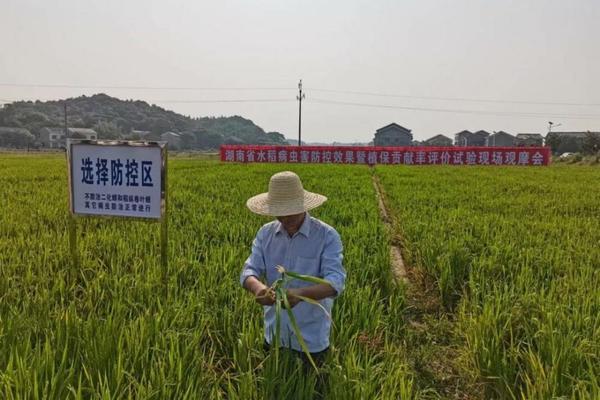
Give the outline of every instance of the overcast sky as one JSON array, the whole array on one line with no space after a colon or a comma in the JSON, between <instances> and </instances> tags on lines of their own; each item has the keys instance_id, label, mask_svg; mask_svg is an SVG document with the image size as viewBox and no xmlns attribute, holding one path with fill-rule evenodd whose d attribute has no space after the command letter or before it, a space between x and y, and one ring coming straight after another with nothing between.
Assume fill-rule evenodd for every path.
<instances>
[{"instance_id":1,"label":"overcast sky","mask_svg":"<svg viewBox=\"0 0 600 400\"><path fill-rule=\"evenodd\" d=\"M440 133L450 135L464 129L477 130L545 133L548 119L563 125L557 130L600 130L600 0L477 0L253 1L182 1L0 0L0 100L33 99L55 99L102 92L121 98L141 99L190 116L242 115L269 131L280 131L290 138L297 137L298 124L297 83L302 77L307 97L303 103L302 138L311 141L370 141L375 130L393 121L410 129L418 141ZM68 85L72 88L11 86L5 84ZM216 100L253 100L248 102L210 103Z\"/></svg>"}]
</instances>

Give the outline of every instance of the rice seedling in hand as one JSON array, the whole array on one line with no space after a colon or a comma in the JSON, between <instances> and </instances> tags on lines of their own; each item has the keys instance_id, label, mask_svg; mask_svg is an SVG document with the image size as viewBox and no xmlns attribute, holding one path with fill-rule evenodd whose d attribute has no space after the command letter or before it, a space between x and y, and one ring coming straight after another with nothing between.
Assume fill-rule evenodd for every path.
<instances>
[{"instance_id":1,"label":"rice seedling in hand","mask_svg":"<svg viewBox=\"0 0 600 400\"><path fill-rule=\"evenodd\" d=\"M282 276L271 285L266 296L274 296L275 302L276 327L274 341L275 345L274 347L276 366L279 361L279 350L281 322L281 314L285 309L293 328L296 336L302 348L313 368L318 372L318 369L304 340L299 328L292 310L292 306L288 295L287 286L289 282L295 279L315 284L325 284L330 285L330 282L324 279L308 275L299 274L286 270L284 266L278 265L277 270ZM308 297L299 295L291 295L302 301L304 301L319 307L325 314L328 319L330 315L324 307L317 301Z\"/></svg>"}]
</instances>

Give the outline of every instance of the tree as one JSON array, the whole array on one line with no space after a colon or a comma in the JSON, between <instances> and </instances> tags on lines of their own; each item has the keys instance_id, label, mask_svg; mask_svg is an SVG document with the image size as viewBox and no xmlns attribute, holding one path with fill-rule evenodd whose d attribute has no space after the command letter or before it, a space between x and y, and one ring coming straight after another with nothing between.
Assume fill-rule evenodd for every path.
<instances>
[{"instance_id":1,"label":"tree","mask_svg":"<svg viewBox=\"0 0 600 400\"><path fill-rule=\"evenodd\" d=\"M545 141L546 145L550 146L552 153L557 154L562 142L561 137L555 134L549 133L547 134Z\"/></svg>"},{"instance_id":2,"label":"tree","mask_svg":"<svg viewBox=\"0 0 600 400\"><path fill-rule=\"evenodd\" d=\"M100 121L94 125L93 128L97 133L99 139L117 139L121 138L123 133L121 129L114 122Z\"/></svg>"},{"instance_id":3,"label":"tree","mask_svg":"<svg viewBox=\"0 0 600 400\"><path fill-rule=\"evenodd\" d=\"M196 137L190 132L182 132L184 133L180 133L180 148L183 149L192 149L196 148Z\"/></svg>"},{"instance_id":4,"label":"tree","mask_svg":"<svg viewBox=\"0 0 600 400\"><path fill-rule=\"evenodd\" d=\"M204 131L200 131L196 133L197 137L197 143L199 148L206 149L217 149L224 143L224 139L222 135L218 133Z\"/></svg>"},{"instance_id":5,"label":"tree","mask_svg":"<svg viewBox=\"0 0 600 400\"><path fill-rule=\"evenodd\" d=\"M583 144L583 153L588 154L597 154L600 150L600 133L596 132L592 132L588 131L584 139Z\"/></svg>"},{"instance_id":6,"label":"tree","mask_svg":"<svg viewBox=\"0 0 600 400\"><path fill-rule=\"evenodd\" d=\"M34 136L26 130L17 128L2 128L0 131L0 147L24 148L32 146L35 140Z\"/></svg>"},{"instance_id":7,"label":"tree","mask_svg":"<svg viewBox=\"0 0 600 400\"><path fill-rule=\"evenodd\" d=\"M283 136L275 132L267 133L252 121L240 116L191 118L139 100L122 100L103 94L90 95L55 101L19 101L0 107L0 126L23 127L35 134L43 127L55 127L64 125L64 105L66 101L68 116L68 125L95 129L101 138L115 138L122 134L129 133L133 130L152 131L152 137L143 137L149 140L158 139L160 134L168 131L179 132L191 132L195 137L195 143L190 139L190 144L204 148L218 148L226 138L234 137L233 142L238 143L238 139L245 144L287 144Z\"/></svg>"}]
</instances>

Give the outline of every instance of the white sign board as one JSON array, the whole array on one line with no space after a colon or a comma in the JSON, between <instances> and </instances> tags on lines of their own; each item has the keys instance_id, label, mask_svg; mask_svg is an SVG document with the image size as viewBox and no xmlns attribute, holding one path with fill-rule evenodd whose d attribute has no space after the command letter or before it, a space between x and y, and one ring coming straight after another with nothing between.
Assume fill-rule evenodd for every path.
<instances>
[{"instance_id":1,"label":"white sign board","mask_svg":"<svg viewBox=\"0 0 600 400\"><path fill-rule=\"evenodd\" d=\"M114 216L160 219L164 211L164 175L166 148L165 142L133 142L111 141L69 140L67 145L69 166L71 210L72 214Z\"/></svg>"}]
</instances>

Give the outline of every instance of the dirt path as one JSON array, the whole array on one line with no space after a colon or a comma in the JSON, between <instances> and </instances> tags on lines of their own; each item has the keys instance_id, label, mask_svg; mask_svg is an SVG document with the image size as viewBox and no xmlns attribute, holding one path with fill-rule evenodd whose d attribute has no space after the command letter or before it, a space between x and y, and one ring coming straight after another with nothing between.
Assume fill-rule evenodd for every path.
<instances>
[{"instance_id":1,"label":"dirt path","mask_svg":"<svg viewBox=\"0 0 600 400\"><path fill-rule=\"evenodd\" d=\"M458 351L454 320L454 316L443 308L434 279L420 269L411 267L405 263L403 255L402 237L394 227L399 225L398 217L391 212L386 203L385 193L377 175L373 170L372 179L379 205L380 215L390 234L390 256L391 268L396 282L405 285L407 306L404 315L407 329L405 344L407 357L416 376L417 383L421 389L431 389L435 391L434 399L438 396L445 399L484 399L480 386L472 378L467 376L465 369L461 367L461 358Z\"/></svg>"},{"instance_id":2,"label":"dirt path","mask_svg":"<svg viewBox=\"0 0 600 400\"><path fill-rule=\"evenodd\" d=\"M392 241L390 244L390 256L392 272L397 282L402 282L406 284L408 283L408 279L407 272L399 244ZM373 182L377 196L380 214L384 223L391 235L392 229L392 222L382 197L379 181L376 175L373 175Z\"/></svg>"}]
</instances>

